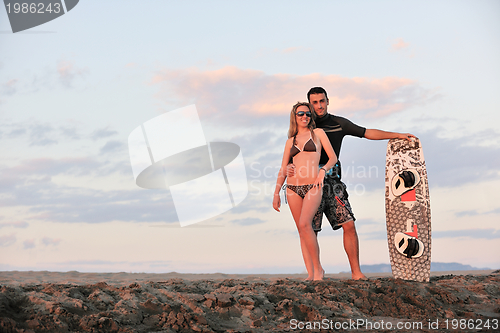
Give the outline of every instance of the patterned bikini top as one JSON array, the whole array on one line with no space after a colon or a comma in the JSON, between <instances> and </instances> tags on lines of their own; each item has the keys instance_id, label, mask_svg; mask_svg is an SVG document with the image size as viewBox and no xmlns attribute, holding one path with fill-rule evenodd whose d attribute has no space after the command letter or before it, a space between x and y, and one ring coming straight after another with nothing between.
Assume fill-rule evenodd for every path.
<instances>
[{"instance_id":1,"label":"patterned bikini top","mask_svg":"<svg viewBox=\"0 0 500 333\"><path fill-rule=\"evenodd\" d=\"M301 150L297 147L295 143L296 139L295 135L293 141L294 143L290 150L290 158L289 163L292 163L293 161L294 156L301 152L315 152L317 151L316 146L312 138L312 136L310 136L310 138L304 145L302 150Z\"/></svg>"}]
</instances>

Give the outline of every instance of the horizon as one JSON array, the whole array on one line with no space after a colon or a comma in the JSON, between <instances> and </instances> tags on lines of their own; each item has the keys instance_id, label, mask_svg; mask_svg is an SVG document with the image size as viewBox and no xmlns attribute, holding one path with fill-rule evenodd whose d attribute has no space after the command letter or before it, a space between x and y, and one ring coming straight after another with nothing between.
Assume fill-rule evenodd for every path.
<instances>
[{"instance_id":1,"label":"horizon","mask_svg":"<svg viewBox=\"0 0 500 333\"><path fill-rule=\"evenodd\" d=\"M415 134L421 140L429 178L432 232L432 261L500 268L500 204L497 199L500 182L500 94L500 1L401 1L362 2L318 1L322 16L300 20L300 14L311 12L311 4L290 1L237 3L219 1L175 3L151 0L146 7L115 0L102 3L79 2L70 12L44 24L19 33L12 33L6 11L0 8L0 142L2 153L0 170L0 270L73 270L218 272L223 271L291 271L303 267L297 231L288 207L282 205L281 214L272 210L272 194L287 137L290 108L314 86L324 86L330 99L329 112L346 118L363 127ZM136 186L127 144L132 131L155 117L195 104L204 142L231 142L239 147L247 175L248 195L239 205L200 223L181 228L171 189L146 189ZM359 236L361 265L389 264L384 205L386 140L376 141L345 137L340 157ZM318 239L326 272L350 270L340 231L333 232L325 218ZM188 210L198 214L199 206Z\"/></svg>"},{"instance_id":2,"label":"horizon","mask_svg":"<svg viewBox=\"0 0 500 333\"><path fill-rule=\"evenodd\" d=\"M278 271L261 273L257 272L246 272L242 271L238 272L225 272L221 271L211 272L183 272L173 271L165 272L131 271L128 272L124 271L80 271L76 270L66 271L40 270L21 269L19 270L0 270L0 272L39 272L62 273L70 273L74 272L78 273L115 274L121 273L134 274L169 274L173 273L182 274L199 274L201 275L206 274L251 275L267 275L288 274L292 275L299 274L307 274L307 271L303 270L299 272L300 268L294 273L291 269L287 272ZM494 271L499 269L495 268L484 267L480 268L462 264L457 262L450 262L446 263L442 262L431 262L431 272L466 271L487 271L489 270ZM381 263L379 264L361 265L362 270L367 273L391 273L391 267L390 263ZM324 274L351 274L349 269L346 271L336 271L334 272L328 271ZM436 264L440 267L449 267L445 269L436 269Z\"/></svg>"}]
</instances>

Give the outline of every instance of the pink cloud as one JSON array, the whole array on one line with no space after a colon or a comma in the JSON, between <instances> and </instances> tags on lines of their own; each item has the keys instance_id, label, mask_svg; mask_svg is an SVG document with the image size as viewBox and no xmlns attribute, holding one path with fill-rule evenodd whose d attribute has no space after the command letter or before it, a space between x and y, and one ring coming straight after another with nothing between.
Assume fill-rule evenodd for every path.
<instances>
[{"instance_id":1,"label":"pink cloud","mask_svg":"<svg viewBox=\"0 0 500 333\"><path fill-rule=\"evenodd\" d=\"M61 239L56 239L45 237L43 239L42 237L42 242L45 246L54 245L54 246L58 245L61 241Z\"/></svg>"},{"instance_id":2,"label":"pink cloud","mask_svg":"<svg viewBox=\"0 0 500 333\"><path fill-rule=\"evenodd\" d=\"M311 50L310 48L298 47L289 47L287 48L279 50L277 49L274 50L280 53L287 54L296 52L301 51L306 51Z\"/></svg>"},{"instance_id":3,"label":"pink cloud","mask_svg":"<svg viewBox=\"0 0 500 333\"><path fill-rule=\"evenodd\" d=\"M409 47L410 44L406 42L401 38L397 38L393 43L392 45L392 49L395 51L401 50Z\"/></svg>"},{"instance_id":4,"label":"pink cloud","mask_svg":"<svg viewBox=\"0 0 500 333\"><path fill-rule=\"evenodd\" d=\"M57 74L58 72L60 82L64 85L68 87L70 87L75 79L75 78L79 76L83 76L87 71L87 69L80 69L76 68L74 64L72 62L66 61L59 61L58 65L57 66Z\"/></svg>"},{"instance_id":5,"label":"pink cloud","mask_svg":"<svg viewBox=\"0 0 500 333\"><path fill-rule=\"evenodd\" d=\"M23 243L24 249L28 249L36 247L35 246L35 239L31 239L29 240L25 240Z\"/></svg>"},{"instance_id":6,"label":"pink cloud","mask_svg":"<svg viewBox=\"0 0 500 333\"><path fill-rule=\"evenodd\" d=\"M16 79L12 79L0 85L0 95L13 95L16 91L16 86L19 81Z\"/></svg>"},{"instance_id":7,"label":"pink cloud","mask_svg":"<svg viewBox=\"0 0 500 333\"><path fill-rule=\"evenodd\" d=\"M174 103L180 106L196 103L200 112L214 114L223 112L227 115L234 113L247 116L283 115L288 113L295 102L307 100L307 91L314 86L322 86L327 90L330 101L329 111L346 115L360 112L369 117L382 117L393 113L400 112L431 101L440 96L433 90L424 88L416 80L395 77L375 78L350 78L337 75L324 75L317 73L305 75L278 74L270 75L261 71L241 69L233 66L228 66L220 69L203 71L196 68L181 70L165 69L155 74L150 83L159 86L157 97L169 103Z\"/></svg>"},{"instance_id":8,"label":"pink cloud","mask_svg":"<svg viewBox=\"0 0 500 333\"><path fill-rule=\"evenodd\" d=\"M29 225L27 222L23 221L18 221L16 222L0 223L0 228L7 227L21 228L25 228L29 226Z\"/></svg>"},{"instance_id":9,"label":"pink cloud","mask_svg":"<svg viewBox=\"0 0 500 333\"><path fill-rule=\"evenodd\" d=\"M17 86L18 80L16 79L12 79L8 81L0 84L0 97L3 96L10 96L15 94L17 90ZM0 105L4 104L4 100L0 99Z\"/></svg>"},{"instance_id":10,"label":"pink cloud","mask_svg":"<svg viewBox=\"0 0 500 333\"><path fill-rule=\"evenodd\" d=\"M14 244L16 241L16 239L15 234L12 234L8 235L0 236L0 246L7 247Z\"/></svg>"}]
</instances>

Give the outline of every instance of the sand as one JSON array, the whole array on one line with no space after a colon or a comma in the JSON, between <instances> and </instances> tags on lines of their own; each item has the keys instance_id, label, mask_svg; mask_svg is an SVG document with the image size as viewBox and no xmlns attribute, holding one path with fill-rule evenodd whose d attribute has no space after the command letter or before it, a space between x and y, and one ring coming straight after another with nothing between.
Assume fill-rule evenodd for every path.
<instances>
[{"instance_id":1,"label":"sand","mask_svg":"<svg viewBox=\"0 0 500 333\"><path fill-rule=\"evenodd\" d=\"M284 332L288 331L313 332L339 331L462 332L465 324L475 332L481 329L486 332L500 331L500 271L433 272L430 283L397 280L392 278L390 273L368 274L369 281L354 281L349 279L349 274L329 274L324 281L304 282L305 275L289 275L185 274L175 273L158 274L136 273L22 272L0 272L0 332Z\"/></svg>"}]
</instances>

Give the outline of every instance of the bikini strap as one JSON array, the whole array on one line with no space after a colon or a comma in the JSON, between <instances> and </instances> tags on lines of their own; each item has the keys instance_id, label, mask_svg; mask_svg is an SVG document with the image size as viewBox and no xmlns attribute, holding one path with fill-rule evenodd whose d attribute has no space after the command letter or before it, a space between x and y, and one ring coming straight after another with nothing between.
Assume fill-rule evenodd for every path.
<instances>
[{"instance_id":1,"label":"bikini strap","mask_svg":"<svg viewBox=\"0 0 500 333\"><path fill-rule=\"evenodd\" d=\"M282 186L282 190L284 191L284 196L285 204L287 204L287 197L286 192L287 184L285 184Z\"/></svg>"}]
</instances>

